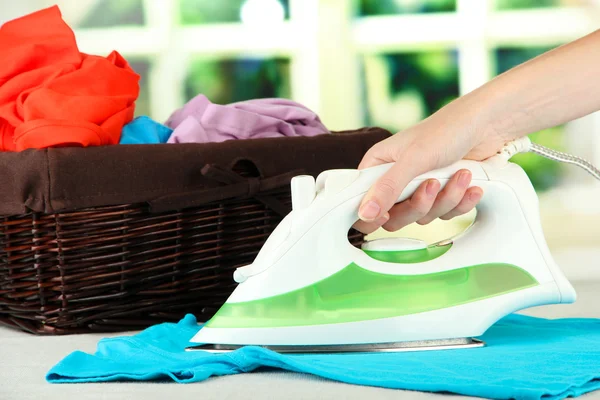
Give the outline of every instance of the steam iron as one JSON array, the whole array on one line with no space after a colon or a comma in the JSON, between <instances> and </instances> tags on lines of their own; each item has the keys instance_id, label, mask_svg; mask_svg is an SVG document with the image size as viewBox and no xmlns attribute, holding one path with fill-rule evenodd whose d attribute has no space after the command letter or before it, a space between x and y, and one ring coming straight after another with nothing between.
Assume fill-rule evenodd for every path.
<instances>
[{"instance_id":1,"label":"steam iron","mask_svg":"<svg viewBox=\"0 0 600 400\"><path fill-rule=\"evenodd\" d=\"M398 198L398 202L405 200L427 179L438 179L443 187L459 169L469 169L472 174L472 184L485 190L474 221L466 231L449 240L431 244L408 238L388 238L366 242L360 249L350 244L347 237L348 231L357 220L359 204L370 187L390 168L391 163L361 170L332 170L321 173L316 180L310 176L296 176L291 183L293 209L272 233L252 264L236 269L234 278L239 284L227 301L191 341L188 351L228 352L247 345L265 347L282 353L405 351L449 349L484 346L483 342L475 339L501 318L516 311L535 306L574 302L577 294L551 256L541 226L536 192L524 171L505 157L499 155L482 162L463 160L449 167L432 171L413 180Z\"/></svg>"}]
</instances>

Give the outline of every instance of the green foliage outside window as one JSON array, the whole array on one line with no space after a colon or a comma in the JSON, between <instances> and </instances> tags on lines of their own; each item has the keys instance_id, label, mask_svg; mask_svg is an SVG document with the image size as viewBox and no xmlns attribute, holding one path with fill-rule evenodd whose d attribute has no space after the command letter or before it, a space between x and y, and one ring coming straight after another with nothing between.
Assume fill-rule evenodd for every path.
<instances>
[{"instance_id":1,"label":"green foliage outside window","mask_svg":"<svg viewBox=\"0 0 600 400\"><path fill-rule=\"evenodd\" d=\"M113 26L129 26L144 25L145 21L143 10L143 0L102 0L97 2L93 8L87 14L79 24L80 27L89 28L101 28ZM87 0L78 0L82 2Z\"/></svg>"},{"instance_id":2,"label":"green foliage outside window","mask_svg":"<svg viewBox=\"0 0 600 400\"><path fill-rule=\"evenodd\" d=\"M452 12L456 10L456 0L360 0L358 10L359 15L367 16L374 15L400 14L419 13L442 12Z\"/></svg>"},{"instance_id":3,"label":"green foliage outside window","mask_svg":"<svg viewBox=\"0 0 600 400\"><path fill-rule=\"evenodd\" d=\"M185 83L186 101L201 92L215 103L223 104L255 98L274 97L290 98L290 59L276 58L246 58L219 60L193 59ZM425 118L458 96L458 67L456 51L440 50L429 50L421 52L381 55L387 64L389 92L392 97L404 96L415 99L422 105L419 118ZM142 0L100 0L77 26L83 28L98 28L112 26L144 26L145 20ZM236 22L240 21L240 11L245 0L179 0L179 22L184 25ZM352 0L356 2L358 16L444 12L456 12L456 0ZM556 184L560 177L561 168L558 164L531 154L518 155L514 160L524 167L537 190L545 190ZM499 74L544 52L550 48L503 48L495 50L496 68L495 73ZM574 3L563 0L495 0L496 9L500 10L555 7ZM131 64L142 77L142 87L137 109L137 115L149 113L147 80L150 64L149 59L130 59ZM532 134L531 138L538 143L557 149L562 149L563 126ZM279 0L285 9L285 16L289 19L289 0ZM383 126L391 130L399 130L399 126ZM378 121L367 120L368 125Z\"/></svg>"},{"instance_id":4,"label":"green foliage outside window","mask_svg":"<svg viewBox=\"0 0 600 400\"><path fill-rule=\"evenodd\" d=\"M391 66L390 84L393 94L408 90L416 89L421 93L425 106L425 116L433 113L458 96L459 92L457 55L455 51L431 51L427 52L394 54L385 56Z\"/></svg>"},{"instance_id":5,"label":"green foliage outside window","mask_svg":"<svg viewBox=\"0 0 600 400\"><path fill-rule=\"evenodd\" d=\"M495 0L496 4L496 9L500 10L515 9L521 9L542 8L555 7L563 5L567 5L564 3L573 3L573 1L557 0Z\"/></svg>"},{"instance_id":6,"label":"green foliage outside window","mask_svg":"<svg viewBox=\"0 0 600 400\"><path fill-rule=\"evenodd\" d=\"M240 21L240 12L245 0L180 0L180 20L182 24L187 25L215 23L231 23ZM289 0L278 0L284 7L286 19L289 18Z\"/></svg>"},{"instance_id":7,"label":"green foliage outside window","mask_svg":"<svg viewBox=\"0 0 600 400\"><path fill-rule=\"evenodd\" d=\"M534 154L529 153L527 154L521 154L513 158L513 161L520 165L527 173L537 191L544 191L556 185L560 179L563 169L561 164L544 158ZM553 48L547 47L534 47L532 48L502 48L496 50L496 73L500 74L516 66L548 51ZM534 133L529 136L533 141L542 145L558 150L563 150L564 127L560 126Z\"/></svg>"},{"instance_id":8,"label":"green foliage outside window","mask_svg":"<svg viewBox=\"0 0 600 400\"><path fill-rule=\"evenodd\" d=\"M271 97L290 98L289 59L278 58L276 59L237 59L213 61L198 59L191 63L185 85L185 91L186 99L190 99L200 93L205 94L213 103L224 104L256 98L266 98Z\"/></svg>"}]
</instances>

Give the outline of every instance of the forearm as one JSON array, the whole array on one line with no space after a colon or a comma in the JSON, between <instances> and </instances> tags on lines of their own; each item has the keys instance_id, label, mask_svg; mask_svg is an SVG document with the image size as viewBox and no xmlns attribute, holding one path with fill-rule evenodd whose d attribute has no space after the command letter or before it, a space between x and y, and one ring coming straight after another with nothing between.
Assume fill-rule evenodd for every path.
<instances>
[{"instance_id":1,"label":"forearm","mask_svg":"<svg viewBox=\"0 0 600 400\"><path fill-rule=\"evenodd\" d=\"M468 187L471 177L469 171L462 171L448 182L440 193L439 181L431 180L423 184L407 202L394 206L399 195L411 179L423 173L449 165L461 159L484 160L494 155L509 141L546 128L562 124L600 109L600 30L581 39L542 55L501 75L474 91L457 99L414 126L373 146L365 156L359 167L366 168L384 163L393 163L392 167L371 188L361 203L359 214L364 225L358 227L365 232L372 231L383 224L386 229L396 230L413 222L427 223L438 217L450 218L468 211L474 207L482 196L482 190L476 187Z\"/></svg>"},{"instance_id":2,"label":"forearm","mask_svg":"<svg viewBox=\"0 0 600 400\"><path fill-rule=\"evenodd\" d=\"M504 73L456 102L453 107L457 113L463 107L477 108L481 114L475 120L476 129L489 130L509 140L529 134L546 128L556 126L591 113L600 109L600 30L587 36L546 53Z\"/></svg>"}]
</instances>

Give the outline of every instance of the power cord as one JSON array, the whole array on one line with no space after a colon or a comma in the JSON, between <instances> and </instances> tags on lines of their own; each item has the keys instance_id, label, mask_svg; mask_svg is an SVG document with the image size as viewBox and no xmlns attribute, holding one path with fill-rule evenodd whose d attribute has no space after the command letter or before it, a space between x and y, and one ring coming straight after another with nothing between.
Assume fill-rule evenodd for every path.
<instances>
[{"instance_id":1,"label":"power cord","mask_svg":"<svg viewBox=\"0 0 600 400\"><path fill-rule=\"evenodd\" d=\"M524 137L507 143L499 153L504 158L507 160L519 153L523 153L530 152L555 161L576 165L585 170L597 179L600 180L600 170L583 158L548 148L532 142L528 137Z\"/></svg>"}]
</instances>

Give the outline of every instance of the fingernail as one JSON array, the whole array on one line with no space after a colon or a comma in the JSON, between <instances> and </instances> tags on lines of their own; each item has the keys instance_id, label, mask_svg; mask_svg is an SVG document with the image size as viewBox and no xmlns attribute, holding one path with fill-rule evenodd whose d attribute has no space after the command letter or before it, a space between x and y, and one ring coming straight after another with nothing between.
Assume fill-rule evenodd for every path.
<instances>
[{"instance_id":1,"label":"fingernail","mask_svg":"<svg viewBox=\"0 0 600 400\"><path fill-rule=\"evenodd\" d=\"M470 201L479 201L482 196L482 193L476 192L472 192L474 193L470 193L469 198Z\"/></svg>"},{"instance_id":2,"label":"fingernail","mask_svg":"<svg viewBox=\"0 0 600 400\"><path fill-rule=\"evenodd\" d=\"M380 206L375 202L371 200L366 203L360 208L359 212L359 216L362 220L367 222L375 220L379 214L381 210Z\"/></svg>"},{"instance_id":3,"label":"fingernail","mask_svg":"<svg viewBox=\"0 0 600 400\"><path fill-rule=\"evenodd\" d=\"M470 178L470 173L468 172L461 172L459 175L459 177L458 182L460 186L465 187L469 184Z\"/></svg>"},{"instance_id":4,"label":"fingernail","mask_svg":"<svg viewBox=\"0 0 600 400\"><path fill-rule=\"evenodd\" d=\"M386 213L375 222L380 226L384 225L389 219L390 218L389 213Z\"/></svg>"},{"instance_id":5,"label":"fingernail","mask_svg":"<svg viewBox=\"0 0 600 400\"><path fill-rule=\"evenodd\" d=\"M429 197L433 197L437 195L439 189L438 188L437 181L435 180L430 180L427 184L426 188L426 192Z\"/></svg>"}]
</instances>

